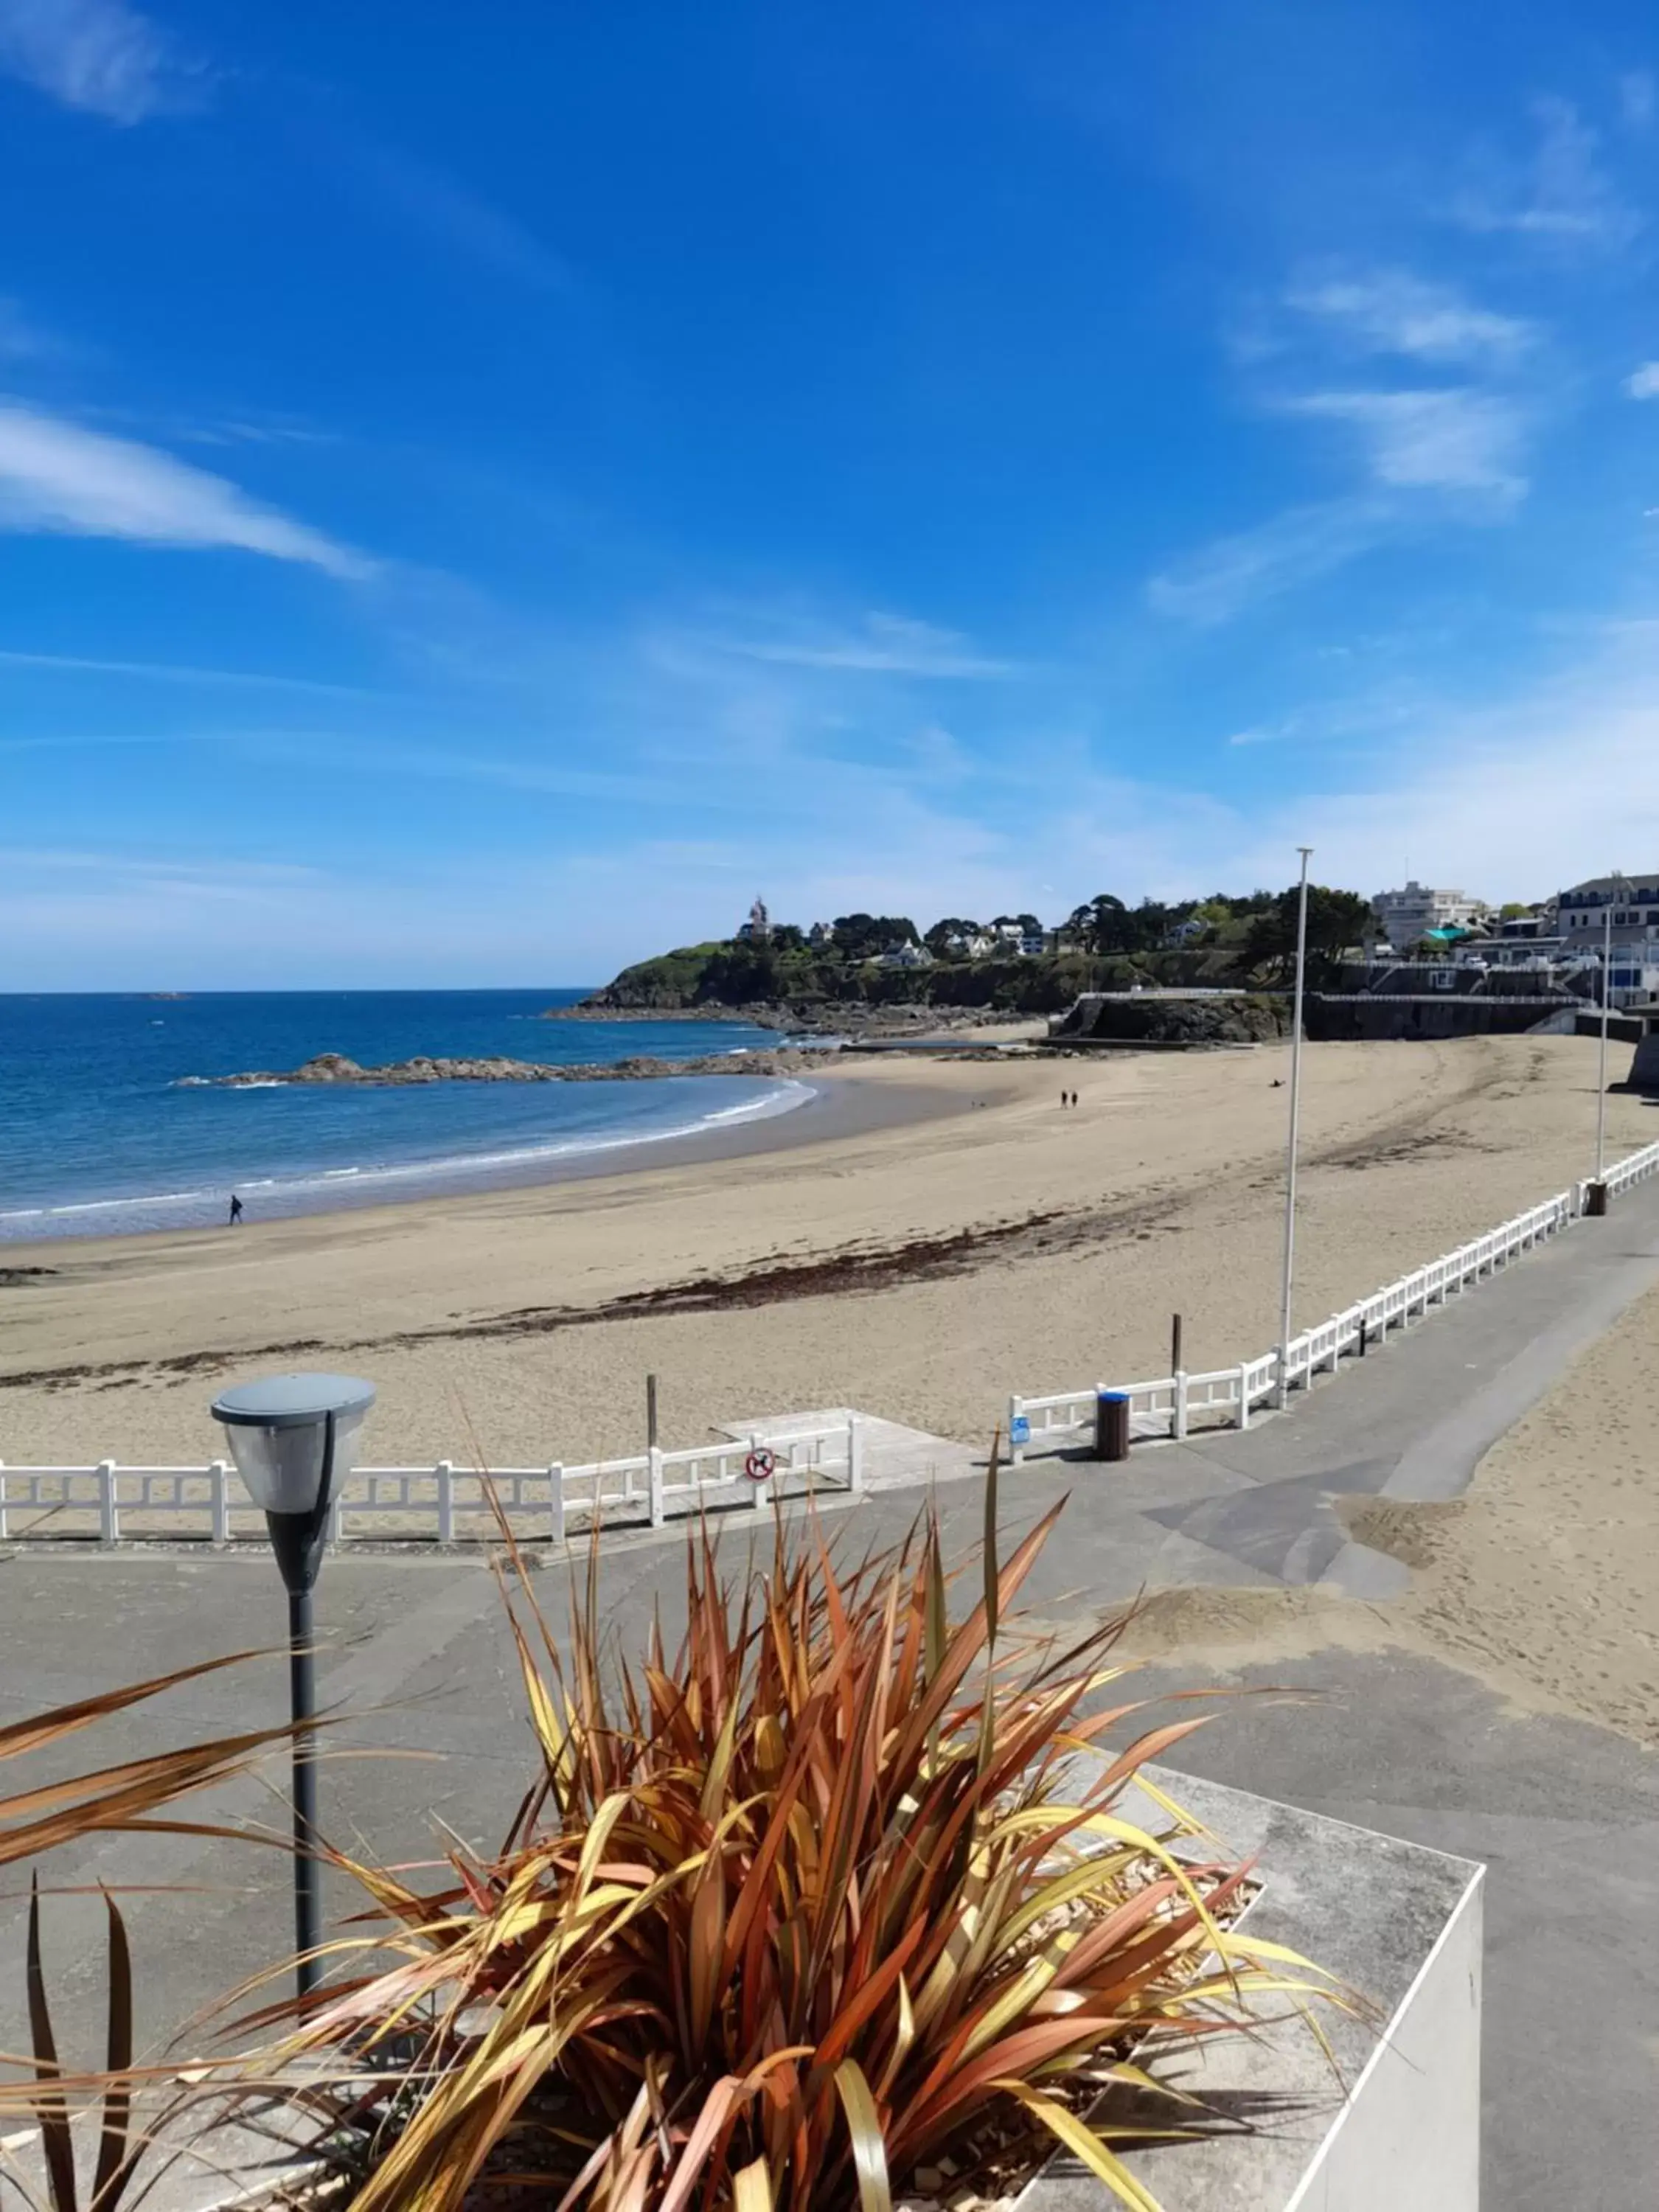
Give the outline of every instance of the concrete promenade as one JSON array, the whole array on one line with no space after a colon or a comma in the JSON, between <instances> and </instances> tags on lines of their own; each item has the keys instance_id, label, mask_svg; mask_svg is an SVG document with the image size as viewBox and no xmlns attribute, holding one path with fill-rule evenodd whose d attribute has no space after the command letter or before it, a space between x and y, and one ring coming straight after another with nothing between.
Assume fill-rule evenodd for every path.
<instances>
[{"instance_id":1,"label":"concrete promenade","mask_svg":"<svg viewBox=\"0 0 1659 2212\"><path fill-rule=\"evenodd\" d=\"M1486 2005L1486 2201L1498 2212L1645 2203L1659 2165L1659 1760L1618 1735L1558 1717L1517 1717L1471 1675L1416 1656L1331 1650L1270 1670L1273 1683L1318 1697L1228 1700L1219 1720L1176 1755L1188 1770L1490 1863ZM1044 1620L1079 1625L1147 1584L1271 1586L1334 1578L1360 1602L1390 1588L1396 1565L1350 1546L1328 1499L1345 1491L1439 1498L1464 1486L1480 1457L1632 1297L1659 1279L1659 1183L1632 1194L1606 1223L1588 1224L1258 1427L1143 1450L1124 1468L1041 1460L1005 1480L1005 1522L1016 1524L1069 1491L1071 1510L1027 1595ZM343 1739L406 1755L324 1765L321 1802L331 1834L406 1862L441 1848L432 1814L483 1847L498 1838L532 1771L514 1659L490 1573L477 1560L346 1553L327 1564L319 1589L325 1699L361 1717ZM0 1720L220 1651L280 1639L284 1615L275 1571L263 1557L19 1551L0 1559ZM152 2039L289 1942L286 1863L262 1851L184 1838L112 1838L64 1856L48 1869L57 1885L128 1884L142 2036ZM94 1755L129 1758L192 1735L283 1717L286 1668L276 1657L205 1681L129 1720ZM50 1901L46 1942L66 2056L96 2057L102 1905L85 1893ZM656 1603L672 1630L683 1602L681 1534L611 1541L601 1566L601 1604L624 1645L636 1649ZM0 1896L0 2050L22 2048L22 1900L15 1878ZM921 1503L913 1491L875 1492L828 1521L859 1550L901 1533ZM981 1480L966 1474L937 1491L949 1543L964 1553L979 1534ZM285 1823L281 1796L249 1780L200 1810L237 1821ZM556 1620L563 1603L565 1563L544 1555L536 1587ZM1147 1690L1217 1678L1202 1662L1148 1673Z\"/></svg>"}]
</instances>

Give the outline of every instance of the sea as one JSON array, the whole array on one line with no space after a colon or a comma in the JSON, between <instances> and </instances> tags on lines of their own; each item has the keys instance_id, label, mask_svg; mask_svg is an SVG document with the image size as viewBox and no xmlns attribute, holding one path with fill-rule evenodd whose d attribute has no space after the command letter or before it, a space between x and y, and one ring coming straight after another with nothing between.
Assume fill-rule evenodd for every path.
<instances>
[{"instance_id":1,"label":"sea","mask_svg":"<svg viewBox=\"0 0 1659 2212\"><path fill-rule=\"evenodd\" d=\"M339 1052L368 1066L416 1056L502 1056L547 1063L608 1063L635 1056L684 1059L773 1043L773 1034L739 1022L585 1021L558 1017L586 994L578 989L0 996L0 1243L137 1233L224 1223L232 1192L241 1197L246 1222L544 1178L586 1157L639 1148L792 1110L811 1097L810 1085L738 1074L556 1084L447 1083L417 1087L216 1086L210 1079L235 1073L291 1070L321 1052Z\"/></svg>"}]
</instances>

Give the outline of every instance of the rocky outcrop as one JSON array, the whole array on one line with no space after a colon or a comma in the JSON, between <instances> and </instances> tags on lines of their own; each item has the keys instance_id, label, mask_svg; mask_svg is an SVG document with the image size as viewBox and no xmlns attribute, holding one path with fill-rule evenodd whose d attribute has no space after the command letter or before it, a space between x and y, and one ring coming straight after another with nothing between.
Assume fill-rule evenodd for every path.
<instances>
[{"instance_id":1,"label":"rocky outcrop","mask_svg":"<svg viewBox=\"0 0 1659 2212\"><path fill-rule=\"evenodd\" d=\"M1288 1033L1291 1021L1288 1000L1261 994L1200 997L1165 997L1149 993L1121 996L1085 996L1052 1034L1052 1042L1152 1043L1194 1046L1270 1041Z\"/></svg>"},{"instance_id":2,"label":"rocky outcrop","mask_svg":"<svg viewBox=\"0 0 1659 2212\"><path fill-rule=\"evenodd\" d=\"M256 1071L212 1079L184 1079L192 1088L209 1083L220 1087L270 1087L273 1085L326 1085L409 1087L446 1082L514 1083L517 1084L650 1079L684 1075L790 1076L823 1066L824 1054L787 1050L758 1050L672 1060L638 1056L611 1063L562 1065L523 1061L505 1057L450 1058L416 1056L399 1062L366 1067L343 1054L322 1053L294 1071Z\"/></svg>"}]
</instances>

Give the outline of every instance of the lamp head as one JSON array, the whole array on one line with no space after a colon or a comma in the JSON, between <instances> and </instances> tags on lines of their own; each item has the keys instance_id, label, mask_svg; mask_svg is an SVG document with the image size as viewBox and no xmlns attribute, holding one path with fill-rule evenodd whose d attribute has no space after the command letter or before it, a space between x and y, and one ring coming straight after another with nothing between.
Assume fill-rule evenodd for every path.
<instances>
[{"instance_id":1,"label":"lamp head","mask_svg":"<svg viewBox=\"0 0 1659 2212\"><path fill-rule=\"evenodd\" d=\"M267 1378L234 1388L213 1401L212 1416L224 1425L237 1468L253 1501L269 1513L307 1514L327 1506L354 1464L356 1437L376 1394L374 1385L357 1378L318 1374L299 1374ZM334 1418L332 1468L325 1468L330 1415ZM328 1495L322 1492L325 1473L329 1478Z\"/></svg>"},{"instance_id":2,"label":"lamp head","mask_svg":"<svg viewBox=\"0 0 1659 2212\"><path fill-rule=\"evenodd\" d=\"M376 1395L374 1385L356 1378L313 1373L267 1378L236 1387L213 1401L212 1414L224 1425L239 1472L252 1499L264 1510L276 1561L290 1593L309 1591L320 1565L331 1504L354 1465L358 1433Z\"/></svg>"}]
</instances>

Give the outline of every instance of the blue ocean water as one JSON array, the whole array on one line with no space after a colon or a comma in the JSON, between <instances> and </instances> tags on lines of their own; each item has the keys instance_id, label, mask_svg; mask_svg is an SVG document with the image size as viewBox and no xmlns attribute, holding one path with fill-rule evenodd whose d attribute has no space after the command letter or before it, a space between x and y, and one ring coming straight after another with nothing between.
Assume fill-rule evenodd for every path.
<instances>
[{"instance_id":1,"label":"blue ocean water","mask_svg":"<svg viewBox=\"0 0 1659 2212\"><path fill-rule=\"evenodd\" d=\"M234 1189L252 1220L494 1183L533 1182L563 1159L787 1110L810 1095L801 1085L737 1076L553 1085L447 1084L408 1089L281 1087L228 1090L184 1080L257 1070L284 1071L330 1050L372 1066L412 1057L497 1054L555 1064L608 1062L638 1054L679 1059L771 1042L769 1033L739 1024L538 1019L545 1010L574 1004L580 990L204 994L173 999L125 995L0 995L0 1242L133 1232L222 1222Z\"/></svg>"}]
</instances>

